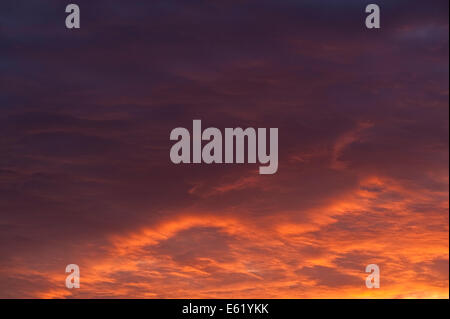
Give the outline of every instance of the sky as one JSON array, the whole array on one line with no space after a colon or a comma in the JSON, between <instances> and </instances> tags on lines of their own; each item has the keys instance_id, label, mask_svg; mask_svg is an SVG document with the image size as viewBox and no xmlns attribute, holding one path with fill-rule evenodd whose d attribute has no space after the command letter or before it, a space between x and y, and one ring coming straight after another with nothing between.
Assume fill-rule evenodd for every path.
<instances>
[{"instance_id":1,"label":"sky","mask_svg":"<svg viewBox=\"0 0 450 319\"><path fill-rule=\"evenodd\" d=\"M65 29L65 1L5 0L0 6L0 298L449 298L449 32L448 1L375 1L381 7L381 29L368 29L364 26L366 1L234 0L74 1L81 9L81 29ZM192 129L192 120L201 119L203 127L279 128L279 165L276 175L259 175L257 164L173 164L170 160L170 131L178 126ZM80 289L65 288L65 268L69 263L80 266ZM376 263L380 269L380 289L367 289L365 267Z\"/></svg>"}]
</instances>

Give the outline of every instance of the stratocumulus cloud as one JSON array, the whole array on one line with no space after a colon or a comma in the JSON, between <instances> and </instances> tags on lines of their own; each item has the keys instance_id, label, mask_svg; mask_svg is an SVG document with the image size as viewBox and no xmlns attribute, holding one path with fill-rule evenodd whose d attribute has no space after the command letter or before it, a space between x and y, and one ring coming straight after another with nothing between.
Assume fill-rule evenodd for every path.
<instances>
[{"instance_id":1,"label":"stratocumulus cloud","mask_svg":"<svg viewBox=\"0 0 450 319\"><path fill-rule=\"evenodd\" d=\"M382 29L370 32L363 28L363 5L354 0L336 7L332 1L180 1L122 2L79 0L83 18L82 28L72 33L63 28L64 4L54 1L6 1L0 14L0 138L0 298L54 298L101 297L144 298L355 298L448 298L448 153L448 2L378 1L383 10ZM206 127L279 127L278 173L260 176L254 164L175 166L169 161L170 131L176 127L190 127L198 117ZM381 267L381 289L366 289L364 267L373 262ZM65 265L73 263L81 267L81 289L65 289Z\"/></svg>"}]
</instances>

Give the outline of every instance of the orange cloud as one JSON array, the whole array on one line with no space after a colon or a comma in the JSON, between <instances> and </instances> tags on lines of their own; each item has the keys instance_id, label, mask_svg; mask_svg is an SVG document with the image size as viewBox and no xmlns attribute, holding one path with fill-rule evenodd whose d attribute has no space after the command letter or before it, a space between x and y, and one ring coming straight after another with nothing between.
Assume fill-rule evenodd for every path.
<instances>
[{"instance_id":1,"label":"orange cloud","mask_svg":"<svg viewBox=\"0 0 450 319\"><path fill-rule=\"evenodd\" d=\"M80 290L69 290L63 287L65 275L61 272L47 275L44 281L48 288L36 291L33 297L50 298L84 297L163 298L403 298L448 298L448 228L445 216L432 211L414 212L408 211L411 204L426 204L432 194L409 192L401 185L381 177L372 176L363 180L357 190L334 202L299 214L312 215L306 222L289 221L294 212L282 212L268 216L257 222L250 217L242 218L238 215L179 212L168 219L126 233L109 236L107 249L93 258L85 259L80 251L81 285ZM379 264L381 271L381 289L367 289L365 285L365 266L371 263ZM390 196L399 193L403 195L401 200L391 201ZM29 272L26 268L15 271L17 277ZM440 208L444 209L449 200L444 197Z\"/></svg>"}]
</instances>

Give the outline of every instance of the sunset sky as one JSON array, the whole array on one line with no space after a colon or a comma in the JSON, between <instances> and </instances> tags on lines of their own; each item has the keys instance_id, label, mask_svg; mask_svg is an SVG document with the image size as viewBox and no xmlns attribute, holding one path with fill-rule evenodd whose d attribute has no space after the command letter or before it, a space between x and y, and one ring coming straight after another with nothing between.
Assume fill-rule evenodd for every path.
<instances>
[{"instance_id":1,"label":"sunset sky","mask_svg":"<svg viewBox=\"0 0 450 319\"><path fill-rule=\"evenodd\" d=\"M243 0L61 1L1 0L0 13L0 298L449 298L449 1L427 1ZM200 118L203 127L279 128L279 168L275 175L259 175L258 164L173 164L169 158L171 129L178 127L192 128L192 121ZM381 7L381 29L365 28L365 5L374 2ZM81 8L81 29L65 28L65 6L72 1ZM78 264L81 272L80 289L65 288L67 264ZM367 289L365 283L367 264L380 266L380 289Z\"/></svg>"}]
</instances>

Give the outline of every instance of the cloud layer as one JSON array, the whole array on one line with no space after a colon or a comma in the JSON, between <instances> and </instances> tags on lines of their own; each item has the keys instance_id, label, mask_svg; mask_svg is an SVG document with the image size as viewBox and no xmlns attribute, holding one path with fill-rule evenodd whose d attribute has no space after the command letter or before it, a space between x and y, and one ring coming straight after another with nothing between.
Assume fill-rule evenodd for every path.
<instances>
[{"instance_id":1,"label":"cloud layer","mask_svg":"<svg viewBox=\"0 0 450 319\"><path fill-rule=\"evenodd\" d=\"M364 3L352 0L338 6L332 1L138 1L78 1L82 18L80 30L66 30L64 5L58 1L6 1L0 14L0 195L0 297L9 298L211 298L448 298L448 190L449 137L448 115L448 2L378 1L382 11L382 29L368 31L364 26ZM169 160L170 130L180 126L190 128L194 119L201 119L203 127L279 127L279 169L275 175L261 176L256 165L174 165ZM65 265L77 263L81 270L81 289L65 289ZM365 266L374 262L381 268L381 289L365 288Z\"/></svg>"}]
</instances>

